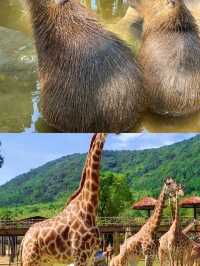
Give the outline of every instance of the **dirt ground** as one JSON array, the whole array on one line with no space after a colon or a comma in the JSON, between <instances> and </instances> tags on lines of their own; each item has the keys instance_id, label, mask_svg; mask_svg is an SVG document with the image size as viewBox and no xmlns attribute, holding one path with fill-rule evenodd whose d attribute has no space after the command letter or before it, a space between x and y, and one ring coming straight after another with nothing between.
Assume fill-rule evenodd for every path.
<instances>
[{"instance_id":1,"label":"dirt ground","mask_svg":"<svg viewBox=\"0 0 200 266\"><path fill-rule=\"evenodd\" d=\"M9 264L9 257L7 256L0 256L0 266L20 266L19 262L17 265L17 262L15 262L11 264Z\"/></svg>"},{"instance_id":2,"label":"dirt ground","mask_svg":"<svg viewBox=\"0 0 200 266\"><path fill-rule=\"evenodd\" d=\"M8 256L2 256L4 257L0 256L0 266L9 265L9 260ZM10 264L13 266L17 266L17 264Z\"/></svg>"},{"instance_id":3,"label":"dirt ground","mask_svg":"<svg viewBox=\"0 0 200 266\"><path fill-rule=\"evenodd\" d=\"M0 266L8 266L9 264L9 260L7 256L3 257L0 256ZM142 261L136 266L144 266L144 262ZM17 263L13 263L13 264L10 265L12 266L21 266L19 264L17 265ZM158 266L159 264L157 262L153 265L155 266Z\"/></svg>"},{"instance_id":4,"label":"dirt ground","mask_svg":"<svg viewBox=\"0 0 200 266\"><path fill-rule=\"evenodd\" d=\"M8 263L8 257L6 256L4 257L0 256L0 264L7 263Z\"/></svg>"}]
</instances>

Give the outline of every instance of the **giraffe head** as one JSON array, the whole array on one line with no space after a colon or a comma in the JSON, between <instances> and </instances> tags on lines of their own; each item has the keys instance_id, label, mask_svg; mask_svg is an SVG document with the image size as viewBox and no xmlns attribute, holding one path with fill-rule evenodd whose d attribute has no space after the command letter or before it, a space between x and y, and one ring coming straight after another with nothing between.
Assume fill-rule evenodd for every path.
<instances>
[{"instance_id":1,"label":"giraffe head","mask_svg":"<svg viewBox=\"0 0 200 266\"><path fill-rule=\"evenodd\" d=\"M174 181L172 177L169 176L165 178L164 189L163 187L166 198L173 198L177 195L178 196L183 196L184 194L183 190L182 185L176 183L176 181Z\"/></svg>"}]
</instances>

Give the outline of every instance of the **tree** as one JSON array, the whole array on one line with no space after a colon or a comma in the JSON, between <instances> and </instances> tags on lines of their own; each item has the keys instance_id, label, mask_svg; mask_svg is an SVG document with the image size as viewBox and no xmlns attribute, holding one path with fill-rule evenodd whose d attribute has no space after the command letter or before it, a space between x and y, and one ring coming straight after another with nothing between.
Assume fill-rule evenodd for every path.
<instances>
[{"instance_id":1,"label":"tree","mask_svg":"<svg viewBox=\"0 0 200 266\"><path fill-rule=\"evenodd\" d=\"M132 195L130 189L130 184L129 186L127 175L119 174L108 172L103 172L102 174L101 172L100 183L100 205L98 211L98 215L103 217L107 217L118 216L127 208L131 206Z\"/></svg>"},{"instance_id":2,"label":"tree","mask_svg":"<svg viewBox=\"0 0 200 266\"><path fill-rule=\"evenodd\" d=\"M12 218L12 211L8 208L4 208L0 209L0 219L5 220L11 220Z\"/></svg>"}]
</instances>

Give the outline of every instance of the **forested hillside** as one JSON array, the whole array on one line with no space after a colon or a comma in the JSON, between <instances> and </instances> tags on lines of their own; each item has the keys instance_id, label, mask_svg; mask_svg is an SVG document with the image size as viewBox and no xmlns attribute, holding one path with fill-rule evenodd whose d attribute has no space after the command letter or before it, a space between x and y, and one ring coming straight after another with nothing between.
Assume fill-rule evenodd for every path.
<instances>
[{"instance_id":1,"label":"forested hillside","mask_svg":"<svg viewBox=\"0 0 200 266\"><path fill-rule=\"evenodd\" d=\"M161 187L163 179L166 175L171 175L185 185L185 191L187 195L192 194L200 195L200 136L193 137L195 138L157 149L153 149L141 151L104 151L101 166L101 175L105 177L117 173L124 177L124 185L130 188L131 196L131 200L137 199L145 195L151 195L157 197ZM73 154L48 163L25 174L19 176L4 185L0 187L0 206L9 207L14 207L18 206L44 204L44 206L52 204L53 208L55 204L61 205L78 185L86 154Z\"/></svg>"}]
</instances>

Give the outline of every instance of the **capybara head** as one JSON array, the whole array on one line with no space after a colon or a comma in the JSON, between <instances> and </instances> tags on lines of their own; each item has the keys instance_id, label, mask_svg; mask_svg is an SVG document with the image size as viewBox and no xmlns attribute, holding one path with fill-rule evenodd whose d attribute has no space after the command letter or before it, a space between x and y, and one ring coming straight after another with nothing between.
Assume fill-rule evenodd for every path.
<instances>
[{"instance_id":1,"label":"capybara head","mask_svg":"<svg viewBox=\"0 0 200 266\"><path fill-rule=\"evenodd\" d=\"M135 8L143 19L146 24L150 23L152 20L156 20L158 18L168 18L168 17L173 15L182 4L183 6L183 0L130 0L130 4Z\"/></svg>"},{"instance_id":2,"label":"capybara head","mask_svg":"<svg viewBox=\"0 0 200 266\"><path fill-rule=\"evenodd\" d=\"M60 13L60 12L64 12L69 9L69 8L73 2L77 3L80 1L72 0L26 0L30 9L31 16L35 17L35 15L38 19L38 17L42 18L45 15L50 15L48 23L52 23L52 21L54 21L59 18L60 19L58 16ZM66 17L62 17L62 19L68 19L68 14L66 14ZM46 10L49 13L45 13Z\"/></svg>"}]
</instances>

